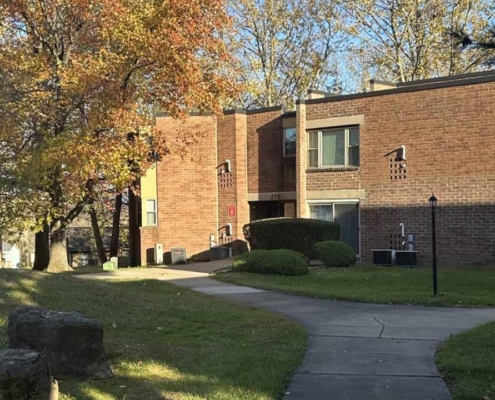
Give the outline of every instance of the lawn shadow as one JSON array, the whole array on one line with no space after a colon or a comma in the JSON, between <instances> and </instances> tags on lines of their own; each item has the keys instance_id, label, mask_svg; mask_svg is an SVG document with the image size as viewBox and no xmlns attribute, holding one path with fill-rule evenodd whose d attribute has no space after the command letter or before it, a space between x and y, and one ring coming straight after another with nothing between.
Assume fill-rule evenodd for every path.
<instances>
[{"instance_id":1,"label":"lawn shadow","mask_svg":"<svg viewBox=\"0 0 495 400\"><path fill-rule=\"evenodd\" d=\"M99 320L104 324L105 345L115 377L109 380L95 381L70 380L61 382L61 399L138 399L197 398L275 399L282 393L292 373L299 363L305 348L306 336L301 328L285 318L260 310L225 302L159 281L84 281L65 274L57 275L24 271L16 275L0 272L0 347L7 347L6 323L9 311L19 305L31 305L63 311L77 311Z\"/></svg>"}]
</instances>

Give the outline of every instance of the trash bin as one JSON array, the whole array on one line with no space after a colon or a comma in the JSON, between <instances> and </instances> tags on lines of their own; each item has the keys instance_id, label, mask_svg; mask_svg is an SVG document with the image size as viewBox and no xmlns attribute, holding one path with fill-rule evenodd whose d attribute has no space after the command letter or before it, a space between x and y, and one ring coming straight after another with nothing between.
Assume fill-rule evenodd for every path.
<instances>
[{"instance_id":1,"label":"trash bin","mask_svg":"<svg viewBox=\"0 0 495 400\"><path fill-rule=\"evenodd\" d=\"M231 247L221 246L215 246L210 248L210 261L220 260L233 257L232 256L232 249Z\"/></svg>"}]
</instances>

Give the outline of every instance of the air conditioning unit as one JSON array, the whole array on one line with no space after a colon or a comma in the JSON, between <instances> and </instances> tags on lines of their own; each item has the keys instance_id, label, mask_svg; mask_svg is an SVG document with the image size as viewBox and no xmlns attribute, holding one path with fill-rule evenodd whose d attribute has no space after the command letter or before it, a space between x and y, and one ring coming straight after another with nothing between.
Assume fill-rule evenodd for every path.
<instances>
[{"instance_id":1,"label":"air conditioning unit","mask_svg":"<svg viewBox=\"0 0 495 400\"><path fill-rule=\"evenodd\" d=\"M156 265L160 265L163 264L163 245L159 243L157 243L155 244L154 255L154 260Z\"/></svg>"},{"instance_id":2,"label":"air conditioning unit","mask_svg":"<svg viewBox=\"0 0 495 400\"><path fill-rule=\"evenodd\" d=\"M373 265L391 266L395 265L396 261L396 252L395 250L387 249L374 249L376 250L372 250L373 256Z\"/></svg>"},{"instance_id":3,"label":"air conditioning unit","mask_svg":"<svg viewBox=\"0 0 495 400\"><path fill-rule=\"evenodd\" d=\"M231 258L232 256L232 249L231 247L221 246L215 246L211 248L210 249L210 261L223 260L221 259Z\"/></svg>"},{"instance_id":4,"label":"air conditioning unit","mask_svg":"<svg viewBox=\"0 0 495 400\"><path fill-rule=\"evenodd\" d=\"M177 264L185 264L187 263L186 250L185 248L172 248L171 251L171 263L172 265Z\"/></svg>"},{"instance_id":5,"label":"air conditioning unit","mask_svg":"<svg viewBox=\"0 0 495 400\"><path fill-rule=\"evenodd\" d=\"M401 266L416 266L418 265L417 258L417 251L405 250L398 250L394 253L396 253L396 265Z\"/></svg>"}]
</instances>

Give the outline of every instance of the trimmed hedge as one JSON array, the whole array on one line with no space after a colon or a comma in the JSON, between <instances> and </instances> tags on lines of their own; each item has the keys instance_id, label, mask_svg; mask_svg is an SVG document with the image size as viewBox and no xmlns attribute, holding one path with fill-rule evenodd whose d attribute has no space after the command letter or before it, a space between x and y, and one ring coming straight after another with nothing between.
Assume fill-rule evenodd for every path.
<instances>
[{"instance_id":1,"label":"trimmed hedge","mask_svg":"<svg viewBox=\"0 0 495 400\"><path fill-rule=\"evenodd\" d=\"M251 250L257 250L290 249L310 257L313 246L317 243L331 240L338 241L340 237L340 226L336 223L321 220L298 218L276 218L254 221L244 226L244 234L247 241L249 242Z\"/></svg>"},{"instance_id":2,"label":"trimmed hedge","mask_svg":"<svg viewBox=\"0 0 495 400\"><path fill-rule=\"evenodd\" d=\"M265 257L268 252L267 250L257 250L249 252L243 254L234 260L232 268L238 272L250 272L251 269L255 268L255 265L259 263Z\"/></svg>"},{"instance_id":3,"label":"trimmed hedge","mask_svg":"<svg viewBox=\"0 0 495 400\"><path fill-rule=\"evenodd\" d=\"M295 276L308 274L309 270L307 261L304 255L288 249L280 249L276 250L256 250L243 254L233 262L233 271L289 276Z\"/></svg>"},{"instance_id":4,"label":"trimmed hedge","mask_svg":"<svg viewBox=\"0 0 495 400\"><path fill-rule=\"evenodd\" d=\"M326 267L346 267L354 265L356 262L356 255L352 247L340 241L325 241L314 244L312 258L322 261Z\"/></svg>"}]
</instances>

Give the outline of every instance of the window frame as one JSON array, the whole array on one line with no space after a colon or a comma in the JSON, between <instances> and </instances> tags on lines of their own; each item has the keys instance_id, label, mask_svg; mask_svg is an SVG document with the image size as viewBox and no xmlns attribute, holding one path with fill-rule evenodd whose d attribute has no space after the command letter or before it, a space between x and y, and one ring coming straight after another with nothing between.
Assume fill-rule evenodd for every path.
<instances>
[{"instance_id":1,"label":"window frame","mask_svg":"<svg viewBox=\"0 0 495 400\"><path fill-rule=\"evenodd\" d=\"M318 206L332 206L332 221L330 222L335 222L335 205L341 204L350 205L357 205L357 209L358 223L357 227L358 229L358 251L356 254L357 258L361 257L360 252L361 254L361 200L357 199L333 199L329 200L308 200L307 203L309 210L309 218L311 218L311 207Z\"/></svg>"},{"instance_id":2,"label":"window frame","mask_svg":"<svg viewBox=\"0 0 495 400\"><path fill-rule=\"evenodd\" d=\"M287 128L283 128L283 157L296 157L297 149L297 131L296 127L285 127ZM295 141L287 141L286 138L286 131L290 129L295 131L296 136L294 140ZM286 143L294 143L295 145L295 147L294 154L291 154L287 155L286 152Z\"/></svg>"},{"instance_id":3,"label":"window frame","mask_svg":"<svg viewBox=\"0 0 495 400\"><path fill-rule=\"evenodd\" d=\"M361 155L360 151L361 143L361 130L360 125L348 125L350 126L331 127L323 129L314 130L308 131L307 146L307 167L310 169L341 168L351 167L360 168L360 161ZM339 132L344 131L344 164L327 165L323 165L323 150L322 146L323 142L323 132ZM353 165L349 164L350 155L349 154L351 148L358 147L359 149L359 156L358 165ZM359 145L350 146L350 133L353 128L357 128L359 135ZM316 151L317 151L318 166L311 166L310 163L311 162L310 151ZM314 148L310 147L311 139L311 134L318 133L318 147Z\"/></svg>"},{"instance_id":4,"label":"window frame","mask_svg":"<svg viewBox=\"0 0 495 400\"><path fill-rule=\"evenodd\" d=\"M146 205L146 213L145 211L146 219L146 226L157 226L158 224L157 205L157 200L155 199L146 199L145 203ZM148 220L148 215L150 214L154 214L154 223L150 224ZM148 207L149 202L153 202L154 206L152 211L149 210Z\"/></svg>"}]
</instances>

